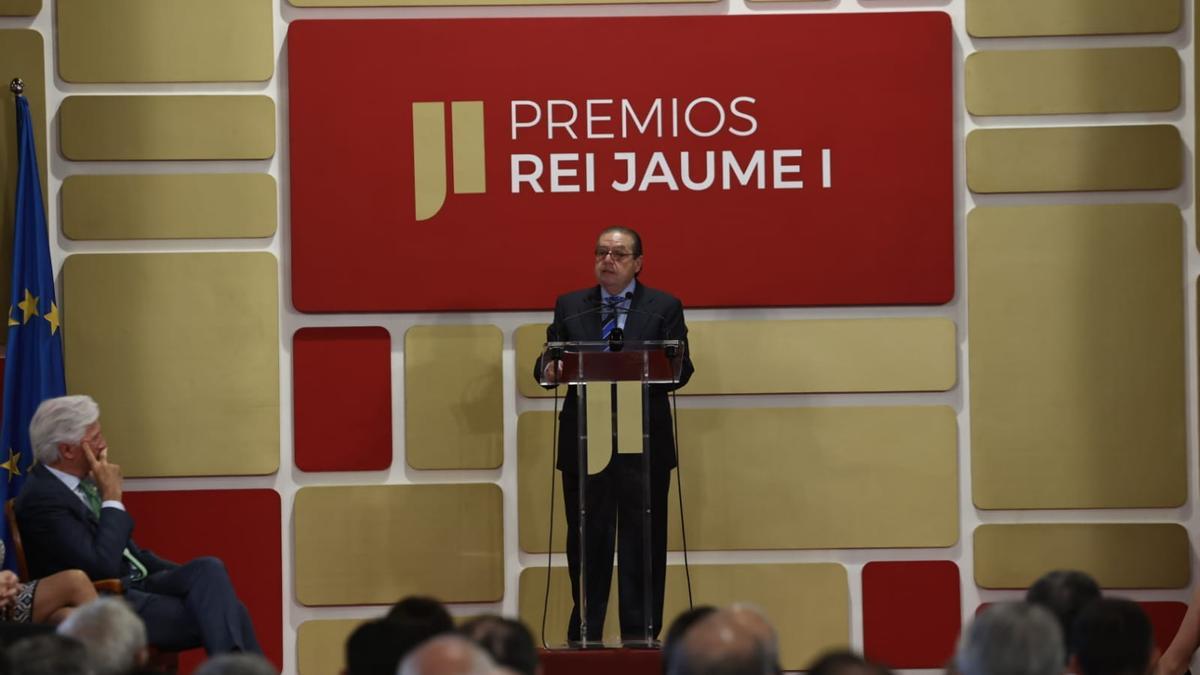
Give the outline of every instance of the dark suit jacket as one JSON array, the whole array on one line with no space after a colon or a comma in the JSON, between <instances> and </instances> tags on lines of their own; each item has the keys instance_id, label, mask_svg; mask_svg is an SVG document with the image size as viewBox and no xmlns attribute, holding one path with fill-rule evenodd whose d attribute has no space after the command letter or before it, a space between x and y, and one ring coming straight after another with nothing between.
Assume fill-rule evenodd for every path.
<instances>
[{"instance_id":1,"label":"dark suit jacket","mask_svg":"<svg viewBox=\"0 0 1200 675\"><path fill-rule=\"evenodd\" d=\"M115 508L102 508L99 518L93 515L82 499L41 464L33 467L16 500L15 511L25 550L31 576L38 579L67 569L82 569L91 579L124 578L131 574L132 567L124 557L124 551L127 547L151 573L176 568L176 564L157 557L152 552L138 548L131 538L134 525L132 517L126 512Z\"/></svg>"},{"instance_id":2,"label":"dark suit jacket","mask_svg":"<svg viewBox=\"0 0 1200 675\"><path fill-rule=\"evenodd\" d=\"M687 328L684 320L682 303L670 294L650 288L639 282L636 286L624 327L625 340L679 339L684 341L684 362L678 386L657 385L651 386L650 407L651 460L653 468L669 470L677 465L668 392L687 383L694 371L687 345ZM559 340L600 340L602 327L600 286L599 285L560 296L556 302L554 320ZM559 470L575 472L578 464L576 451L577 425L576 393L573 387L568 389L559 418L558 455L556 465ZM539 379L543 366L540 357L534 368L534 376Z\"/></svg>"}]
</instances>

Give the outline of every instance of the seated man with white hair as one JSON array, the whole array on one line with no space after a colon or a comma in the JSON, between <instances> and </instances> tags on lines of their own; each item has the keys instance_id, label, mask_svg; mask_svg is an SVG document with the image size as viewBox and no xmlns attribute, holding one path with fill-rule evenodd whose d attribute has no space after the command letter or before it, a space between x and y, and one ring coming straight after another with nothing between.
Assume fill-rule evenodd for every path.
<instances>
[{"instance_id":1,"label":"seated man with white hair","mask_svg":"<svg viewBox=\"0 0 1200 675\"><path fill-rule=\"evenodd\" d=\"M218 558L201 557L180 565L163 559L136 545L130 537L135 524L122 503L122 477L119 465L109 462L108 447L102 432L97 403L88 396L64 396L43 401L30 422L30 439L37 462L14 505L32 576L41 577L76 567L93 579L122 578L126 588L126 599L145 623L150 645L174 651L202 646L211 654L235 651L261 652L247 610L237 597L223 564Z\"/></svg>"},{"instance_id":2,"label":"seated man with white hair","mask_svg":"<svg viewBox=\"0 0 1200 675\"><path fill-rule=\"evenodd\" d=\"M142 621L122 599L109 597L98 599L79 608L58 627L57 632L75 639L84 645L93 675L129 675L144 666L148 658L146 630Z\"/></svg>"}]
</instances>

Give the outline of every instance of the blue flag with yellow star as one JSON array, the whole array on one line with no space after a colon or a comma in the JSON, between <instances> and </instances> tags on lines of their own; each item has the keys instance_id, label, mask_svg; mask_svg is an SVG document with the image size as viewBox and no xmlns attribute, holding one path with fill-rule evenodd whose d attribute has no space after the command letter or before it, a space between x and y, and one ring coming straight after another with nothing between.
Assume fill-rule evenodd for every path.
<instances>
[{"instance_id":1,"label":"blue flag with yellow star","mask_svg":"<svg viewBox=\"0 0 1200 675\"><path fill-rule=\"evenodd\" d=\"M14 240L6 354L4 367L2 420L0 433L0 501L7 501L17 494L33 461L28 426L34 411L44 399L65 395L62 343L42 191L35 148L35 139L28 101L18 94L17 98L18 168L15 200ZM0 519L0 528L7 550L4 568L15 569L11 537L4 519Z\"/></svg>"}]
</instances>

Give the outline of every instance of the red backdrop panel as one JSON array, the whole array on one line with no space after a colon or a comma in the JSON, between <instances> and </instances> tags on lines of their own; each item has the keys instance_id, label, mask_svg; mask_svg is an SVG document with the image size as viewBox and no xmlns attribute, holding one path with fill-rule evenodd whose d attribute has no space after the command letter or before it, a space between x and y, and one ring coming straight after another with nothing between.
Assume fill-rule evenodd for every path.
<instances>
[{"instance_id":1,"label":"red backdrop panel","mask_svg":"<svg viewBox=\"0 0 1200 675\"><path fill-rule=\"evenodd\" d=\"M125 492L123 500L136 522L135 538L139 545L171 560L181 562L204 555L216 556L223 560L240 598L251 614L259 641L265 653L278 667L282 667L282 558L280 497L273 489L253 490L218 490ZM203 650L191 650L181 657L181 672L190 673L204 658Z\"/></svg>"},{"instance_id":2,"label":"red backdrop panel","mask_svg":"<svg viewBox=\"0 0 1200 675\"><path fill-rule=\"evenodd\" d=\"M1174 637L1180 626L1187 609L1187 604L1180 602L1160 601L1138 602L1146 612L1153 626L1155 642L1159 649L1165 651Z\"/></svg>"},{"instance_id":3,"label":"red backdrop panel","mask_svg":"<svg viewBox=\"0 0 1200 675\"><path fill-rule=\"evenodd\" d=\"M591 251L600 228L620 224L640 229L646 240L645 281L675 292L688 306L943 304L954 296L952 32L946 13L885 13L831 15L354 21L294 21L289 28L292 288L295 307L304 312L549 309L558 293L594 283ZM445 103L445 167L414 157L414 102ZM454 152L482 148L486 181L482 194L455 194ZM483 138L453 149L451 101L483 103ZM415 176L445 176L445 201L433 216L417 221ZM629 165L622 153L635 153L632 189L623 189ZM514 184L514 177L533 173L533 161L543 168L538 179ZM727 155L751 176L742 186Z\"/></svg>"},{"instance_id":4,"label":"red backdrop panel","mask_svg":"<svg viewBox=\"0 0 1200 675\"><path fill-rule=\"evenodd\" d=\"M1155 644L1161 650L1166 650L1179 628L1186 613L1187 605L1181 602L1165 601L1146 601L1139 603L1151 621L1154 633ZM975 616L977 616L993 603L983 603L975 610Z\"/></svg>"},{"instance_id":5,"label":"red backdrop panel","mask_svg":"<svg viewBox=\"0 0 1200 675\"><path fill-rule=\"evenodd\" d=\"M872 562L863 567L863 591L864 653L867 658L895 668L941 668L952 656L961 625L960 581L957 564L948 561Z\"/></svg>"},{"instance_id":6,"label":"red backdrop panel","mask_svg":"<svg viewBox=\"0 0 1200 675\"><path fill-rule=\"evenodd\" d=\"M338 327L334 328L302 328L295 333L293 343L294 440L296 466L304 471L353 471L386 469L392 462L390 334L382 327Z\"/></svg>"}]
</instances>

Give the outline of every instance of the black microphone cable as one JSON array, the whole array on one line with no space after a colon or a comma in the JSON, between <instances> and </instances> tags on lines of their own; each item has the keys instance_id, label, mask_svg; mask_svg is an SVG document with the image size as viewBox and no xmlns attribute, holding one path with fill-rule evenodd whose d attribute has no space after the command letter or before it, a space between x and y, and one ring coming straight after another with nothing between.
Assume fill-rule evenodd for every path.
<instances>
[{"instance_id":1,"label":"black microphone cable","mask_svg":"<svg viewBox=\"0 0 1200 675\"><path fill-rule=\"evenodd\" d=\"M676 460L676 471L677 493L679 508L681 534L689 610L694 609L693 595L688 558L688 549L687 545L683 493L682 495L681 466L679 447L677 399L675 390L671 390L673 433L673 442Z\"/></svg>"},{"instance_id":2,"label":"black microphone cable","mask_svg":"<svg viewBox=\"0 0 1200 675\"><path fill-rule=\"evenodd\" d=\"M552 548L554 524L554 506L556 486L556 470L555 461L557 441L558 413L559 398L558 393L558 384L553 389L554 402L553 415L550 469L551 479L550 495L549 528L547 548L547 562L546 579L543 608L540 632L541 640L544 649L550 649L545 634L551 578Z\"/></svg>"}]
</instances>

